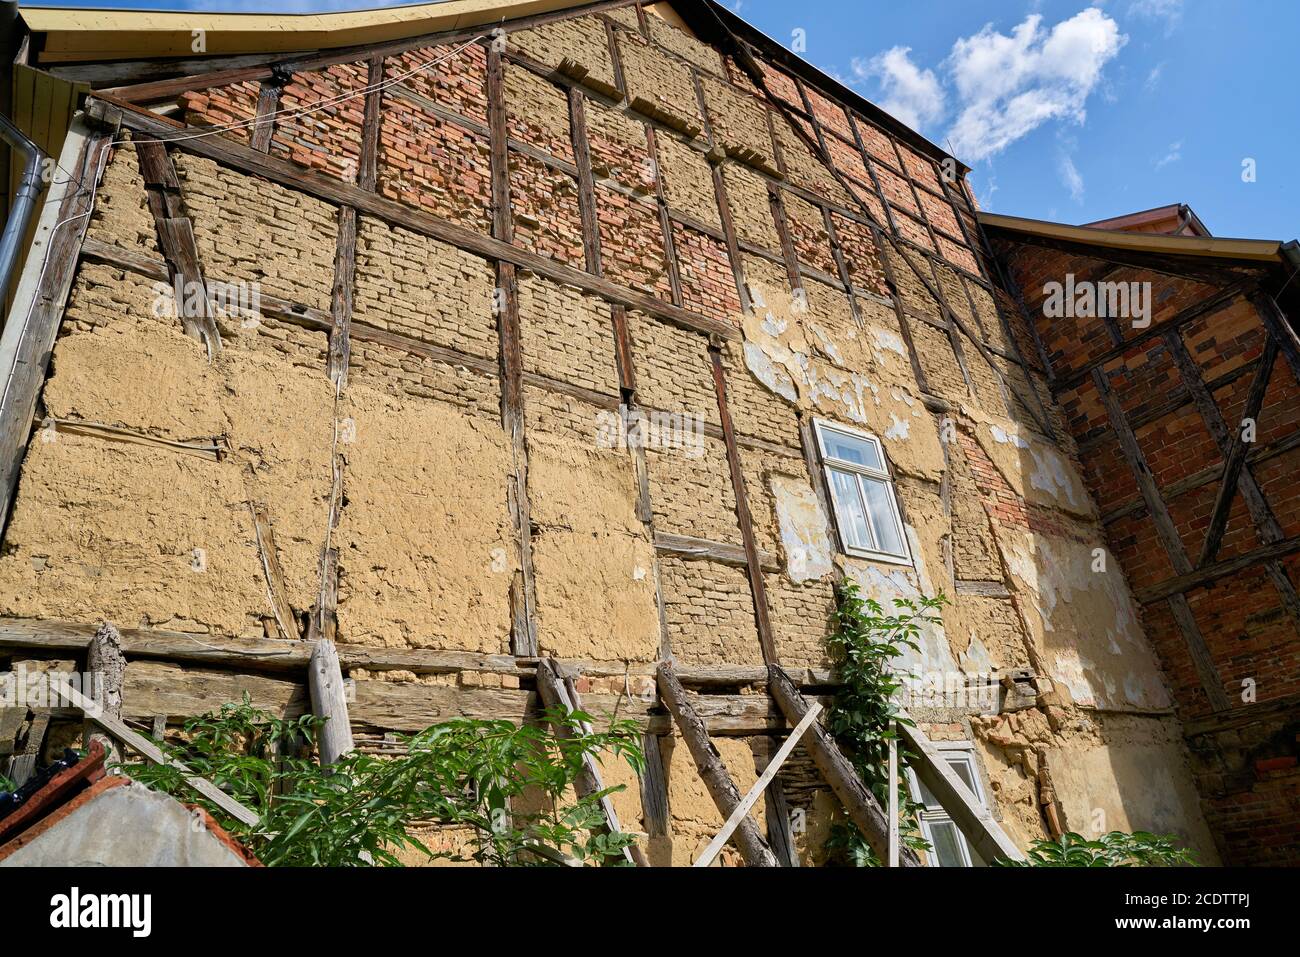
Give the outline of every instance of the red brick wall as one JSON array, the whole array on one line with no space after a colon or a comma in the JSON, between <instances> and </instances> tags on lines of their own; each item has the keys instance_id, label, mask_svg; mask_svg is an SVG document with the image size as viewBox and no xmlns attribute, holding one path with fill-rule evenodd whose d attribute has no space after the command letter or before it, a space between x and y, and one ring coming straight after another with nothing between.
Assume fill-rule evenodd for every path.
<instances>
[{"instance_id":1,"label":"red brick wall","mask_svg":"<svg viewBox=\"0 0 1300 957\"><path fill-rule=\"evenodd\" d=\"M1143 624L1164 666L1183 721L1239 724L1257 712L1300 695L1300 633L1264 567L1257 564L1185 593L1194 618L1208 646L1231 705L1226 717L1214 716L1179 627L1164 599L1143 605ZM1193 736L1192 752L1209 822L1222 844L1226 860L1233 863L1300 863L1300 850L1294 758L1299 744L1282 717L1270 717L1251 733L1210 730ZM1221 465L1223 458L1198 408L1189 399L1163 336L1156 334L1105 363L1111 386L1158 485L1189 561L1198 561L1219 489L1217 478L1189 489L1178 485ZM996 247L1006 258L1059 378L1083 372L1116 345L1101 318L1044 318L1044 285L1074 273L1077 281L1096 277L1111 265L1101 258L998 237ZM1231 434L1238 428L1255 369L1242 367L1259 359L1265 342L1264 328L1252 305L1245 301L1179 327L1178 334L1208 385ZM1084 476L1103 514L1141 500L1136 485L1091 378L1061 393L1061 403L1080 450ZM1176 572L1144 506L1107 522L1107 539L1136 592L1175 576ZM1292 450L1249 466L1284 535L1295 535L1300 523L1299 451ZM1300 388L1289 366L1279 357L1257 421L1256 455L1294 433L1300 417ZM1218 291L1211 283L1130 268L1108 271L1105 280L1151 282L1154 327ZM1264 544L1239 492L1234 498L1218 558L1227 560ZM1292 582L1300 581L1300 558L1293 556L1282 563ZM1140 334L1127 319L1116 320L1126 341ZM1167 403L1181 395L1185 401L1170 412ZM1242 699L1245 688L1253 688L1254 702ZM1281 761L1282 771L1268 770Z\"/></svg>"}]
</instances>

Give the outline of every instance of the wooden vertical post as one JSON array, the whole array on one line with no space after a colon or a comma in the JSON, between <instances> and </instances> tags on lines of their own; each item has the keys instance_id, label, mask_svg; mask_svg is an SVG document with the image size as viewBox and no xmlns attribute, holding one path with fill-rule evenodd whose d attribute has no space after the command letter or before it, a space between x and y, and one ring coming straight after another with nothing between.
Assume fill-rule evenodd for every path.
<instances>
[{"instance_id":1,"label":"wooden vertical post","mask_svg":"<svg viewBox=\"0 0 1300 957\"><path fill-rule=\"evenodd\" d=\"M759 552L747 500L747 492L740 454L729 409L724 369L719 345L710 343L709 350L720 418L734 493L736 513L746 556L746 564L755 612L756 625L765 662L772 665L778 661Z\"/></svg>"},{"instance_id":2,"label":"wooden vertical post","mask_svg":"<svg viewBox=\"0 0 1300 957\"><path fill-rule=\"evenodd\" d=\"M121 719L123 687L126 665L120 634L114 625L105 621L100 624L87 649L87 671L91 677L96 693L94 703L100 708L102 713L114 719ZM113 756L113 741L106 735L93 731L91 725L87 723L84 734L84 742L87 749L94 740L99 740L106 751L106 764Z\"/></svg>"},{"instance_id":3,"label":"wooden vertical post","mask_svg":"<svg viewBox=\"0 0 1300 957\"><path fill-rule=\"evenodd\" d=\"M817 766L865 840L880 859L888 860L888 819L876 798L858 776L852 765L829 734L817 723L813 723L804 741ZM797 725L807 713L808 705L798 688L785 672L778 665L769 665L769 690L789 723ZM920 860L910 848L901 848L900 865L906 867L922 866Z\"/></svg>"}]
</instances>

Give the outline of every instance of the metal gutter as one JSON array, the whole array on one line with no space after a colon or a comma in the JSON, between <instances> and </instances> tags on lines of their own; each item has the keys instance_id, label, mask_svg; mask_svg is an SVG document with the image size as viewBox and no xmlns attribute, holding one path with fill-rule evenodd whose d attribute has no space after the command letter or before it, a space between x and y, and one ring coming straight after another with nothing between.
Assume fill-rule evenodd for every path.
<instances>
[{"instance_id":1,"label":"metal gutter","mask_svg":"<svg viewBox=\"0 0 1300 957\"><path fill-rule=\"evenodd\" d=\"M4 115L0 112L0 137L12 147L15 153L24 157L24 163L9 213L0 237L0 302L4 301L15 265L44 185L42 181L42 167L45 155L41 149Z\"/></svg>"}]
</instances>

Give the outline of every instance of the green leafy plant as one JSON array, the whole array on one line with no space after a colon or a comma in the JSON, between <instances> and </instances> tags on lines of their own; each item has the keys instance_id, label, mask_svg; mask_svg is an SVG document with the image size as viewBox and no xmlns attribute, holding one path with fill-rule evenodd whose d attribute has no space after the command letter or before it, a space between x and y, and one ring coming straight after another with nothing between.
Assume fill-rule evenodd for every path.
<instances>
[{"instance_id":1,"label":"green leafy plant","mask_svg":"<svg viewBox=\"0 0 1300 957\"><path fill-rule=\"evenodd\" d=\"M1140 831L1130 833L1112 831L1095 840L1089 840L1074 832L1067 832L1055 841L1041 840L1033 841L1025 861L995 860L994 865L1010 867L1117 867L1140 866L1155 867L1196 865L1194 853L1189 849L1176 847L1176 837Z\"/></svg>"},{"instance_id":2,"label":"green leafy plant","mask_svg":"<svg viewBox=\"0 0 1300 957\"><path fill-rule=\"evenodd\" d=\"M0 774L0 792L12 792L17 789L13 781L3 774Z\"/></svg>"},{"instance_id":3,"label":"green leafy plant","mask_svg":"<svg viewBox=\"0 0 1300 957\"><path fill-rule=\"evenodd\" d=\"M580 712L545 714L543 723L519 727L507 721L451 720L399 740L406 748L382 757L354 751L325 769L310 754L320 722L309 715L286 721L253 707L246 695L243 702L186 721L183 730L184 745L165 749L259 815L259 825L249 828L195 792L174 767L149 763L127 764L122 770L140 782L202 806L269 866L401 866L397 853L412 848L430 857L498 865L548 865L567 858L589 865L620 864L632 835L603 833L600 798L623 788L615 787L575 801L571 791L587 757L610 753L641 772L640 734L634 722L616 720L603 732L583 730L594 719ZM429 850L412 831L434 823L466 828L473 837L465 853ZM567 736L547 731L553 721L567 729Z\"/></svg>"},{"instance_id":4,"label":"green leafy plant","mask_svg":"<svg viewBox=\"0 0 1300 957\"><path fill-rule=\"evenodd\" d=\"M851 581L838 585L829 643L842 683L829 711L827 726L863 780L883 806L888 804L888 743L898 737L893 723L914 725L908 718L900 717L896 697L902 684L892 667L907 647L917 651L922 626L940 621L937 613L946 602L945 597L893 600L897 613L887 616L879 602L861 596L857 584ZM914 755L899 747L898 801L900 810L900 837L903 844L915 850L929 850L929 845L920 834L918 816L922 806L910 799L903 772ZM853 824L839 821L832 829L826 846L855 866L877 866L881 863Z\"/></svg>"}]
</instances>

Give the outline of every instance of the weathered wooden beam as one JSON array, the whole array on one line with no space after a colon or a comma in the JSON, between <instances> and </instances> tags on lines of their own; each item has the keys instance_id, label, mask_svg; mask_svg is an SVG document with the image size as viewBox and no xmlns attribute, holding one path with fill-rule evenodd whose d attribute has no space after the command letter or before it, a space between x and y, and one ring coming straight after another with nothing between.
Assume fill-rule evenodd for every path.
<instances>
[{"instance_id":1,"label":"weathered wooden beam","mask_svg":"<svg viewBox=\"0 0 1300 957\"><path fill-rule=\"evenodd\" d=\"M740 804L741 797L716 748L710 739L707 728L689 700L670 663L664 662L659 665L657 677L660 696L670 711L695 762L701 779L724 819L729 818ZM774 867L779 865L752 818L744 815L734 831L734 842L748 866Z\"/></svg>"},{"instance_id":2,"label":"weathered wooden beam","mask_svg":"<svg viewBox=\"0 0 1300 957\"><path fill-rule=\"evenodd\" d=\"M1216 559L1222 541L1234 497L1240 490L1263 542L1276 541L1282 537L1282 532L1252 475L1246 467L1246 455L1250 445L1245 439L1245 422L1250 421L1253 427L1259 416L1277 354L1277 343L1273 336L1266 334L1265 348L1249 389L1240 424L1230 432L1217 405L1201 379L1199 371L1178 333L1170 333L1166 338L1170 353L1224 460L1223 476L1196 566L1203 567Z\"/></svg>"},{"instance_id":3,"label":"weathered wooden beam","mask_svg":"<svg viewBox=\"0 0 1300 957\"><path fill-rule=\"evenodd\" d=\"M886 814L875 797L858 776L852 765L829 734L818 724L814 723L805 744L819 770L864 838L880 860L887 860L889 826ZM803 719L809 708L808 702L783 670L776 664L769 667L769 691L789 722L796 724ZM906 867L922 866L919 857L909 848L901 848L900 865Z\"/></svg>"},{"instance_id":4,"label":"weathered wooden beam","mask_svg":"<svg viewBox=\"0 0 1300 957\"><path fill-rule=\"evenodd\" d=\"M645 761L645 767L640 778L640 793L643 821L650 839L667 836L669 825L669 798L659 736L646 731L642 736L642 748Z\"/></svg>"},{"instance_id":5,"label":"weathered wooden beam","mask_svg":"<svg viewBox=\"0 0 1300 957\"><path fill-rule=\"evenodd\" d=\"M709 352L716 395L735 501L735 509L746 557L746 565L755 613L755 620L765 663L772 664L778 661L773 630L771 623L762 565L748 502L748 496L744 473L729 408L725 372L719 346L710 344Z\"/></svg>"},{"instance_id":6,"label":"weathered wooden beam","mask_svg":"<svg viewBox=\"0 0 1300 957\"><path fill-rule=\"evenodd\" d=\"M337 650L332 640L322 637L314 643L308 667L308 682L313 714L323 722L317 734L317 744L321 766L331 766L354 749L351 725L348 712L347 693Z\"/></svg>"},{"instance_id":7,"label":"weathered wooden beam","mask_svg":"<svg viewBox=\"0 0 1300 957\"><path fill-rule=\"evenodd\" d=\"M769 185L768 194L770 213L776 228L781 249L783 264L785 268L788 282L792 290L800 292L803 288L797 252L789 227L789 222L780 190Z\"/></svg>"},{"instance_id":8,"label":"weathered wooden beam","mask_svg":"<svg viewBox=\"0 0 1300 957\"><path fill-rule=\"evenodd\" d=\"M375 191L377 183L378 151L384 91L385 62L383 55L371 55L368 65L368 86L363 117L361 146L358 173L358 185L364 190Z\"/></svg>"},{"instance_id":9,"label":"weathered wooden beam","mask_svg":"<svg viewBox=\"0 0 1300 957\"><path fill-rule=\"evenodd\" d=\"M162 142L147 134L138 134L133 138L150 209L154 217L159 248L163 254L175 294L175 306L185 334L205 343L210 358L221 351L221 342L214 318L215 313L204 277L197 242L171 158ZM193 302L197 291L197 309Z\"/></svg>"},{"instance_id":10,"label":"weathered wooden beam","mask_svg":"<svg viewBox=\"0 0 1300 957\"><path fill-rule=\"evenodd\" d=\"M735 808L723 826L693 865L697 867L708 867L734 831L773 780L781 766L822 710L820 704L814 702L808 709L803 719L794 728L745 796Z\"/></svg>"},{"instance_id":11,"label":"weathered wooden beam","mask_svg":"<svg viewBox=\"0 0 1300 957\"><path fill-rule=\"evenodd\" d=\"M485 258L509 262L549 279L638 310L688 330L729 339L740 339L741 332L730 324L661 301L654 296L562 264L553 259L364 190L357 186L312 170L303 169L279 157L260 154L239 143L215 136L193 137L187 134L203 130L187 127L124 102L92 97L88 101L88 113L109 122L119 120L124 126L171 140L177 148L208 158L245 173L258 176L291 189L297 189L333 204L354 206L360 212L455 246Z\"/></svg>"},{"instance_id":12,"label":"weathered wooden beam","mask_svg":"<svg viewBox=\"0 0 1300 957\"><path fill-rule=\"evenodd\" d=\"M263 503L250 502L256 540L267 588L267 594L280 640L293 640L299 638L299 631L293 608L290 604L267 507Z\"/></svg>"},{"instance_id":13,"label":"weathered wooden beam","mask_svg":"<svg viewBox=\"0 0 1300 957\"><path fill-rule=\"evenodd\" d=\"M920 729L903 719L896 724L900 737L916 757L911 766L922 784L931 792L967 840L974 852L987 864L1001 858L1019 862L1025 859L1023 852L1008 836L985 806L979 801Z\"/></svg>"},{"instance_id":14,"label":"weathered wooden beam","mask_svg":"<svg viewBox=\"0 0 1300 957\"><path fill-rule=\"evenodd\" d=\"M268 153L272 140L276 124L276 114L279 109L284 84L275 75L262 80L255 110L255 121L250 131L250 147L262 153Z\"/></svg>"},{"instance_id":15,"label":"weathered wooden beam","mask_svg":"<svg viewBox=\"0 0 1300 957\"><path fill-rule=\"evenodd\" d=\"M1185 552L1182 542L1135 436L1128 424L1118 400L1111 389L1105 372L1099 367L1094 367L1092 377L1103 403L1125 459L1142 495L1152 522L1172 567L1179 576L1192 573L1192 565ZM1209 703L1214 710L1226 710L1229 705L1221 677L1184 595L1178 591L1167 596L1171 611L1177 622Z\"/></svg>"},{"instance_id":16,"label":"weathered wooden beam","mask_svg":"<svg viewBox=\"0 0 1300 957\"><path fill-rule=\"evenodd\" d=\"M748 313L752 308L750 293L747 284L743 260L740 254L732 209L720 163L711 160L710 166L720 218L732 267L742 312Z\"/></svg>"},{"instance_id":17,"label":"weathered wooden beam","mask_svg":"<svg viewBox=\"0 0 1300 957\"><path fill-rule=\"evenodd\" d=\"M1145 604L1180 596L1187 592L1206 585L1254 566L1285 558L1300 551L1300 536L1291 536L1212 563L1204 567L1191 570L1150 586L1135 589L1134 594L1138 601Z\"/></svg>"},{"instance_id":18,"label":"weathered wooden beam","mask_svg":"<svg viewBox=\"0 0 1300 957\"><path fill-rule=\"evenodd\" d=\"M71 137L64 157L80 143L80 151L69 172L68 186L56 210L42 211L29 260L45 264L31 293L28 315L10 314L8 324L22 330L13 355L13 362L0 405L0 524L7 525L36 409L76 269L79 250L90 212L90 190L84 187L97 181L110 137L107 133L93 133L83 138L80 132ZM19 278L19 291L24 291L28 276ZM79 181L83 188L74 188L71 183ZM15 294L15 304L24 298Z\"/></svg>"},{"instance_id":19,"label":"weathered wooden beam","mask_svg":"<svg viewBox=\"0 0 1300 957\"><path fill-rule=\"evenodd\" d=\"M650 159L653 176L657 210L659 218L669 280L671 301L676 306L680 307L684 300L680 266L676 250L676 243L671 215L668 206L663 182L662 167L659 161L658 139L659 133L654 125L647 123L645 127L648 154Z\"/></svg>"},{"instance_id":20,"label":"weathered wooden beam","mask_svg":"<svg viewBox=\"0 0 1300 957\"><path fill-rule=\"evenodd\" d=\"M585 265L588 272L598 275L602 275L601 243L587 126L584 93L577 87L568 87L568 94L571 138L578 175L579 202Z\"/></svg>"},{"instance_id":21,"label":"weathered wooden beam","mask_svg":"<svg viewBox=\"0 0 1300 957\"><path fill-rule=\"evenodd\" d=\"M1262 290L1258 289L1249 294L1249 298L1270 336L1277 344L1288 364L1296 381L1300 383L1300 336L1278 304L1275 298Z\"/></svg>"},{"instance_id":22,"label":"weathered wooden beam","mask_svg":"<svg viewBox=\"0 0 1300 957\"><path fill-rule=\"evenodd\" d=\"M554 659L543 659L538 662L536 674L538 691L547 710L553 712L558 711L567 716L581 710L579 704L572 698ZM592 755L584 755L583 766L574 781L574 790L580 798L588 798L605 790L598 765ZM612 835L621 833L622 829L617 814L609 797L605 795L600 800L607 832ZM623 856L630 863L644 867L646 863L638 848L634 845L624 848ZM574 737L574 731L569 725L562 722L552 722L552 727L559 738L571 741Z\"/></svg>"},{"instance_id":23,"label":"weathered wooden beam","mask_svg":"<svg viewBox=\"0 0 1300 957\"><path fill-rule=\"evenodd\" d=\"M174 767L184 775L187 783L199 793L226 813L248 826L255 827L261 823L257 814L231 797L207 779L195 775L182 763L168 756L153 742L129 728L118 718L102 712L96 703L86 698L66 682L57 689L61 697L83 712L89 721L105 731L114 738L155 763Z\"/></svg>"},{"instance_id":24,"label":"weathered wooden beam","mask_svg":"<svg viewBox=\"0 0 1300 957\"><path fill-rule=\"evenodd\" d=\"M341 206L338 211L338 227L334 276L331 295L331 326L327 364L327 372L337 391L345 389L350 358L350 331L354 298L357 228L357 212L352 206Z\"/></svg>"},{"instance_id":25,"label":"weathered wooden beam","mask_svg":"<svg viewBox=\"0 0 1300 957\"><path fill-rule=\"evenodd\" d=\"M1057 378L1052 385L1054 395L1060 395L1081 385L1093 376L1094 370L1103 369L1107 364L1129 352L1139 345L1177 329L1196 319L1211 315L1232 305L1241 296L1253 289L1259 282L1254 279L1241 279L1223 288L1213 296L1193 304L1163 322L1153 322L1151 326L1127 340L1120 346L1112 347L1079 368Z\"/></svg>"},{"instance_id":26,"label":"weathered wooden beam","mask_svg":"<svg viewBox=\"0 0 1300 957\"><path fill-rule=\"evenodd\" d=\"M123 650L129 660L164 661L274 675L300 675L310 661L310 641L244 637L136 628L120 628ZM336 645L343 668L376 671L401 670L421 674L489 673L531 680L536 668L537 658L423 648L399 649L340 643ZM85 652L97 628L94 623L28 619L0 618L0 648L11 652L28 648L49 654ZM679 680L688 687L723 688L767 682L765 666L723 666L681 666L676 669ZM570 663L590 677L652 676L656 666L615 661L575 661ZM790 672L802 687L827 687L839 684L837 675L826 669L795 669Z\"/></svg>"},{"instance_id":27,"label":"weathered wooden beam","mask_svg":"<svg viewBox=\"0 0 1300 957\"><path fill-rule=\"evenodd\" d=\"M705 539L669 533L657 532L654 537L655 546L658 551L686 558L708 560L739 567L747 567L748 556L743 546L713 541ZM780 571L780 564L776 556L760 550L758 554L760 566L766 571Z\"/></svg>"},{"instance_id":28,"label":"weathered wooden beam","mask_svg":"<svg viewBox=\"0 0 1300 957\"><path fill-rule=\"evenodd\" d=\"M906 347L914 378L921 392L926 393L930 392L928 384L911 331L910 323L903 305L900 285L893 267L892 260L879 229L873 229L873 239L879 254L892 304L902 337Z\"/></svg>"},{"instance_id":29,"label":"weathered wooden beam","mask_svg":"<svg viewBox=\"0 0 1300 957\"><path fill-rule=\"evenodd\" d=\"M1223 462L1202 469L1172 483L1161 491L1167 502L1189 492L1221 479L1223 472ZM1272 443L1252 449L1246 456L1247 465L1253 466L1261 464L1300 448L1300 431ZM1104 526L1129 516L1140 515L1145 511L1145 504L1140 496L1104 513L1100 519Z\"/></svg>"}]
</instances>

